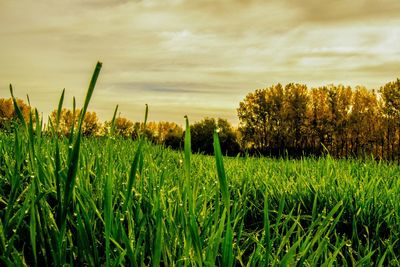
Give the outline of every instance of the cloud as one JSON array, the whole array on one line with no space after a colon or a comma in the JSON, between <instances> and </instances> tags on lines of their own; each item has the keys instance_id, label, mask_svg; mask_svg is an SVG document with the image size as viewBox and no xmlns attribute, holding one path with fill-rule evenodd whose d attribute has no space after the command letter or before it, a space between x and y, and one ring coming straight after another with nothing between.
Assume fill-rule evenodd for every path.
<instances>
[{"instance_id":1,"label":"cloud","mask_svg":"<svg viewBox=\"0 0 400 267\"><path fill-rule=\"evenodd\" d=\"M98 110L101 118L108 118L116 104L121 104L127 114L142 114L143 103L149 103L154 106L154 120L159 116L164 120L170 113L170 120L180 122L182 116L192 111L196 119L201 119L201 111L206 116L222 114L232 121L237 121L235 108L248 92L276 83L301 82L314 86L330 83L363 84L369 87L376 87L396 78L398 74L396 66L400 59L400 20L397 15L400 11L400 2L396 0L324 1L307 0L303 1L286 0L282 1L240 0L144 0L140 1L72 0L58 1L42 0L0 1L0 34L1 48L0 90L1 96L8 96L7 85L10 81L18 86L16 93L23 96L28 92L39 109L47 112L56 106L60 89L66 88L69 99L74 95L81 102L94 64L98 60L105 62L90 108Z\"/></svg>"},{"instance_id":2,"label":"cloud","mask_svg":"<svg viewBox=\"0 0 400 267\"><path fill-rule=\"evenodd\" d=\"M330 24L347 23L368 22L372 23L377 20L390 20L397 17L400 9L400 2L391 0L376 1L372 0L346 1L348 0L325 1L311 0L300 1L288 0L286 2L300 11L301 18L304 22L322 24L328 23Z\"/></svg>"}]
</instances>

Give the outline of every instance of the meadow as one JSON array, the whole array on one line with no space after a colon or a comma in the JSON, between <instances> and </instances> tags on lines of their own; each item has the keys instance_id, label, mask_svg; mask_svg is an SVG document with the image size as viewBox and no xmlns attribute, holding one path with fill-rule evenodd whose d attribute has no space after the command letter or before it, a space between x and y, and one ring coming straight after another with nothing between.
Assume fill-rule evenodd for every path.
<instances>
[{"instance_id":1,"label":"meadow","mask_svg":"<svg viewBox=\"0 0 400 267\"><path fill-rule=\"evenodd\" d=\"M329 156L318 158L303 158L298 160L245 157L226 157L221 154L217 129L214 133L214 156L191 154L189 124L186 119L185 143L182 152L151 144L143 135L134 141L113 136L113 126L107 137L83 138L81 131L83 116L87 109L101 66L98 65L92 78L77 128L71 128L70 138L57 136L57 122L50 127L52 134L43 134L38 114L33 112L26 122L15 105L20 120L12 133L0 133L0 265L11 266L77 265L90 266L327 266L399 266L400 236L400 166L394 163L370 160L336 160ZM63 95L57 109L61 112Z\"/></svg>"}]
</instances>

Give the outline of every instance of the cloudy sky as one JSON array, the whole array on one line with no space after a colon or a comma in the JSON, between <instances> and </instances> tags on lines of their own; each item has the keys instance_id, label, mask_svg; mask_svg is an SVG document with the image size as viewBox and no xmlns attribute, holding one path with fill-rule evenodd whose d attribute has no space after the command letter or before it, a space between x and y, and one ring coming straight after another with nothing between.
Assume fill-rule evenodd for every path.
<instances>
[{"instance_id":1,"label":"cloudy sky","mask_svg":"<svg viewBox=\"0 0 400 267\"><path fill-rule=\"evenodd\" d=\"M95 63L99 60L104 64L89 109L97 112L102 120L111 119L114 107L119 103L121 115L137 121L142 121L146 102L150 108L149 119L155 121L168 120L182 124L185 113L193 122L205 117L223 117L236 124L236 108L247 93L279 82L283 83L296 82L314 86L330 84L364 85L370 88L376 88L400 76L400 0L355 0L351 1L335 0L330 1L310 0L144 0L140 1L82 0L0 0L0 97L9 97L8 85L12 82L17 97L24 98L29 93L32 105L36 107L46 116L56 107L62 88L66 89L66 106L70 108L73 95L81 106Z\"/></svg>"}]
</instances>

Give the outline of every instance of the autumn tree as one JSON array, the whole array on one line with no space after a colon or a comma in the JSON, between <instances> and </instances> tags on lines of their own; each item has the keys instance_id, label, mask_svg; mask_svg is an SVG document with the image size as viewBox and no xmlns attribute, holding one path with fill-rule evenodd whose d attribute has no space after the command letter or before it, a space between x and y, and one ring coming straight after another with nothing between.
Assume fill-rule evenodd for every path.
<instances>
[{"instance_id":1,"label":"autumn tree","mask_svg":"<svg viewBox=\"0 0 400 267\"><path fill-rule=\"evenodd\" d=\"M327 126L328 126L330 119L329 108L327 99L328 97L328 91L326 87L319 87L317 88L312 88L310 92L310 97L309 106L307 112L309 131L308 142L313 154L321 155L323 151L323 145L325 145L329 130Z\"/></svg>"},{"instance_id":2,"label":"autumn tree","mask_svg":"<svg viewBox=\"0 0 400 267\"><path fill-rule=\"evenodd\" d=\"M151 140L155 143L159 144L163 144L168 134L171 136L174 133L178 134L176 135L182 134L183 130L180 126L173 122L159 121L161 122L150 122L146 125L146 129L152 133L151 136Z\"/></svg>"},{"instance_id":3,"label":"autumn tree","mask_svg":"<svg viewBox=\"0 0 400 267\"><path fill-rule=\"evenodd\" d=\"M242 135L243 140L245 140L246 144L246 149L253 149L265 152L267 150L269 137L268 132L269 134L268 128L270 124L271 105L268 103L267 98L268 89L258 89L253 92L248 94L247 95L244 100L240 102L239 107L237 111L239 119L239 129Z\"/></svg>"},{"instance_id":4,"label":"autumn tree","mask_svg":"<svg viewBox=\"0 0 400 267\"><path fill-rule=\"evenodd\" d=\"M0 130L7 131L11 130L12 128L13 122L17 122L18 120L14 107L13 99L11 98L8 99L0 98ZM22 113L23 117L24 117L25 121L28 121L31 108L20 99L17 99L17 104Z\"/></svg>"},{"instance_id":5,"label":"autumn tree","mask_svg":"<svg viewBox=\"0 0 400 267\"><path fill-rule=\"evenodd\" d=\"M132 138L137 139L140 135L144 135L148 140L155 144L165 145L170 147L174 149L179 149L183 141L182 137L183 135L183 131L182 127L177 124L173 122L168 122L163 121L159 122L148 122L144 127L144 123L136 122L133 127Z\"/></svg>"},{"instance_id":6,"label":"autumn tree","mask_svg":"<svg viewBox=\"0 0 400 267\"><path fill-rule=\"evenodd\" d=\"M72 127L77 127L78 120L79 116L76 111L77 110L73 111L69 109L63 108L60 113L59 124L57 128L58 130L58 134L66 136L69 136ZM57 110L53 110L53 111L50 115L49 119L52 125L55 127L57 122Z\"/></svg>"},{"instance_id":7,"label":"autumn tree","mask_svg":"<svg viewBox=\"0 0 400 267\"><path fill-rule=\"evenodd\" d=\"M59 134L67 136L70 134L72 127L76 128L78 125L80 110L78 109L74 111L69 109L63 108L60 114L59 130ZM82 129L82 136L94 136L100 133L101 125L95 112L91 112L87 111L85 115L83 120ZM54 110L50 116L51 123L56 126L57 111L58 110Z\"/></svg>"},{"instance_id":8,"label":"autumn tree","mask_svg":"<svg viewBox=\"0 0 400 267\"><path fill-rule=\"evenodd\" d=\"M146 139L152 142L156 143L156 139L154 130L155 130L152 123L147 123L146 126L145 126L143 122L135 122L133 126L133 129L131 137L134 140L138 139L141 135L142 136L146 137ZM149 125L150 124L150 127L148 127Z\"/></svg>"},{"instance_id":9,"label":"autumn tree","mask_svg":"<svg viewBox=\"0 0 400 267\"><path fill-rule=\"evenodd\" d=\"M122 117L117 117L114 122L114 133L118 136L126 137L131 137L134 129L133 126L134 126L133 122L126 118ZM111 128L111 121L106 121L104 125L105 131L107 133L108 133L110 128Z\"/></svg>"},{"instance_id":10,"label":"autumn tree","mask_svg":"<svg viewBox=\"0 0 400 267\"><path fill-rule=\"evenodd\" d=\"M307 115L308 92L306 85L294 84L288 84L283 88L281 84L277 84L265 89L257 89L254 93L249 93L239 105L237 110L239 119L239 130L246 145L245 149L255 150L265 154L283 154L286 149L295 149L299 146L304 143L304 131Z\"/></svg>"},{"instance_id":11,"label":"autumn tree","mask_svg":"<svg viewBox=\"0 0 400 267\"><path fill-rule=\"evenodd\" d=\"M290 83L284 87L279 84L264 89L260 89L248 94L238 107L239 129L247 149L253 149L264 154L279 155L288 152L292 155L301 155L305 153L314 153L321 154L323 145L329 148L332 153L338 154L343 150L347 127L348 113L350 108L351 92L350 87L336 86L330 86L309 90L306 85Z\"/></svg>"},{"instance_id":12,"label":"autumn tree","mask_svg":"<svg viewBox=\"0 0 400 267\"><path fill-rule=\"evenodd\" d=\"M378 131L379 109L377 98L375 92L368 90L364 87L358 86L353 93L351 113L349 115L349 127L351 135L348 138L351 145L352 154L356 156L360 156L372 154L374 150L374 143L378 143L379 139L377 138L376 133Z\"/></svg>"},{"instance_id":13,"label":"autumn tree","mask_svg":"<svg viewBox=\"0 0 400 267\"><path fill-rule=\"evenodd\" d=\"M87 111L85 114L82 126L82 134L85 136L95 136L99 134L101 132L99 132L102 127L101 123L100 123L96 113Z\"/></svg>"},{"instance_id":14,"label":"autumn tree","mask_svg":"<svg viewBox=\"0 0 400 267\"><path fill-rule=\"evenodd\" d=\"M283 114L284 128L285 142L286 146L290 149L296 154L301 154L300 150L304 149L304 145L306 138L305 134L306 126L308 98L308 91L306 86L301 84L295 84L291 83L285 86L284 101Z\"/></svg>"},{"instance_id":15,"label":"autumn tree","mask_svg":"<svg viewBox=\"0 0 400 267\"><path fill-rule=\"evenodd\" d=\"M352 91L351 87L341 85L337 86L333 85L328 85L327 90L328 96L327 101L329 109L329 114L330 118L327 125L327 134L326 146L331 154L338 157L349 154L348 153L349 146L348 141L348 121L351 108Z\"/></svg>"},{"instance_id":16,"label":"autumn tree","mask_svg":"<svg viewBox=\"0 0 400 267\"><path fill-rule=\"evenodd\" d=\"M386 126L386 142L387 158L394 158L395 151L396 135L397 131L398 154L398 158L400 158L400 95L400 81L398 78L396 81L388 83L381 87L379 91L382 99L382 112L384 123Z\"/></svg>"},{"instance_id":17,"label":"autumn tree","mask_svg":"<svg viewBox=\"0 0 400 267\"><path fill-rule=\"evenodd\" d=\"M267 145L270 150L270 154L277 155L283 153L284 141L284 133L283 135L284 127L284 104L285 98L283 85L278 84L270 87L267 91L266 97L269 108L268 121L269 123L267 128L269 132L268 136Z\"/></svg>"}]
</instances>

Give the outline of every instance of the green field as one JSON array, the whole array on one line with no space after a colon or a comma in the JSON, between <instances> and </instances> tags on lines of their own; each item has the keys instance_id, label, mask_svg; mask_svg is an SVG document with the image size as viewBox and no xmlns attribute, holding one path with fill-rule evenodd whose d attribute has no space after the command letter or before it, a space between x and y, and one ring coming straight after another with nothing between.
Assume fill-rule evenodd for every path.
<instances>
[{"instance_id":1,"label":"green field","mask_svg":"<svg viewBox=\"0 0 400 267\"><path fill-rule=\"evenodd\" d=\"M65 201L70 179L69 169L73 150L66 139L59 139L59 154L55 139L35 137L33 148L21 130L14 135L1 136L0 151L0 245L1 261L5 264L20 264L24 261L30 265L75 263L85 265L97 266L107 262L111 265L160 265L172 266L199 265L240 266L249 265L258 266L266 264L341 265L399 264L400 208L398 200L400 195L399 166L373 162L334 160L328 158L295 160L256 158L223 158L227 183L218 177L215 157L192 155L189 170L184 154L143 142L138 154L139 142L109 138L82 140L70 204Z\"/></svg>"},{"instance_id":2,"label":"green field","mask_svg":"<svg viewBox=\"0 0 400 267\"><path fill-rule=\"evenodd\" d=\"M40 118L33 113L29 122L24 122L22 115L13 133L0 133L0 265L22 265L145 266L341 266L399 265L400 237L400 166L384 162L332 159L328 156L324 158L306 158L298 160L239 157L233 158L223 157L219 148L218 133L214 133L215 157L190 154L190 131L186 131L184 151L179 152L150 144L143 136L136 141L114 137L112 133L103 138L82 138L80 123L69 138L44 135L39 124L33 124ZM94 88L95 80L91 84L83 110L84 115ZM58 125L53 125L54 134Z\"/></svg>"}]
</instances>

